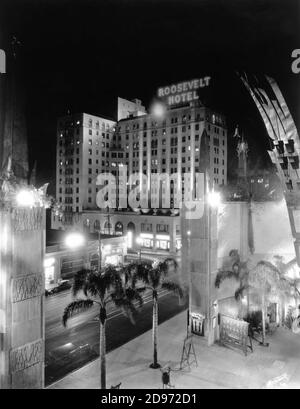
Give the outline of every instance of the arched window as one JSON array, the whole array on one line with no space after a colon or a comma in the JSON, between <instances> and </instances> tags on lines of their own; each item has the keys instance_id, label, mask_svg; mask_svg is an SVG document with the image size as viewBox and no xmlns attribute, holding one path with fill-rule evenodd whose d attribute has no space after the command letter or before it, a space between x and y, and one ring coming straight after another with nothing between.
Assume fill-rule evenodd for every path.
<instances>
[{"instance_id":1,"label":"arched window","mask_svg":"<svg viewBox=\"0 0 300 409\"><path fill-rule=\"evenodd\" d=\"M94 225L94 231L100 231L100 221L99 220L95 220Z\"/></svg>"},{"instance_id":2,"label":"arched window","mask_svg":"<svg viewBox=\"0 0 300 409\"><path fill-rule=\"evenodd\" d=\"M104 224L104 234L108 234L108 235L112 234L112 224L110 222L106 221Z\"/></svg>"},{"instance_id":3,"label":"arched window","mask_svg":"<svg viewBox=\"0 0 300 409\"><path fill-rule=\"evenodd\" d=\"M121 222L117 222L115 226L115 234L118 235L122 235L123 233L123 224Z\"/></svg>"},{"instance_id":4,"label":"arched window","mask_svg":"<svg viewBox=\"0 0 300 409\"><path fill-rule=\"evenodd\" d=\"M85 230L90 231L90 221L89 219L85 219L83 223L83 226Z\"/></svg>"},{"instance_id":5,"label":"arched window","mask_svg":"<svg viewBox=\"0 0 300 409\"><path fill-rule=\"evenodd\" d=\"M130 222L129 222L127 226L127 230L132 232L133 234L135 231L135 227L134 223Z\"/></svg>"}]
</instances>

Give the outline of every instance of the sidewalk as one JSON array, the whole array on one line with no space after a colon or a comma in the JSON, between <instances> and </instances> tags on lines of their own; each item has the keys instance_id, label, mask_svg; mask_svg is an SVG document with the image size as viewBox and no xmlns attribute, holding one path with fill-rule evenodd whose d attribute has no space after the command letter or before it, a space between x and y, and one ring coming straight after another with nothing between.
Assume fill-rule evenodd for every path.
<instances>
[{"instance_id":1,"label":"sidewalk","mask_svg":"<svg viewBox=\"0 0 300 409\"><path fill-rule=\"evenodd\" d=\"M171 371L171 384L179 389L242 388L252 389L263 388L300 388L300 335L295 335L291 331L280 328L267 340L271 343L268 348L259 346L254 341L254 353L249 352L247 358L240 350L230 349L216 344L208 348L205 338L194 336L194 345L199 366L192 365L191 370L185 369L180 371L179 367L186 328L186 311L159 325L158 334L158 355L161 366L168 365L175 371ZM138 388L161 389L161 374L159 370L154 370L149 368L152 358L152 339L151 330L140 336L117 349L107 354L107 387L122 382L121 389L128 389ZM47 389L98 389L100 383L99 360L96 360L52 385Z\"/></svg>"}]
</instances>

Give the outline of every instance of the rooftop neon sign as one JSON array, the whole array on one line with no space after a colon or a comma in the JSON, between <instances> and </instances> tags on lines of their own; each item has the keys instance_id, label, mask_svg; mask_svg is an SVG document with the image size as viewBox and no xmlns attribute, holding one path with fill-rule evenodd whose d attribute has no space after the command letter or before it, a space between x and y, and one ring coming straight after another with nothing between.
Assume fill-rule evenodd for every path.
<instances>
[{"instance_id":1,"label":"rooftop neon sign","mask_svg":"<svg viewBox=\"0 0 300 409\"><path fill-rule=\"evenodd\" d=\"M157 94L159 98L164 100L168 105L175 105L196 100L200 99L199 98L197 91L199 88L203 88L209 86L211 77L207 76L202 78L179 83L159 88Z\"/></svg>"}]
</instances>

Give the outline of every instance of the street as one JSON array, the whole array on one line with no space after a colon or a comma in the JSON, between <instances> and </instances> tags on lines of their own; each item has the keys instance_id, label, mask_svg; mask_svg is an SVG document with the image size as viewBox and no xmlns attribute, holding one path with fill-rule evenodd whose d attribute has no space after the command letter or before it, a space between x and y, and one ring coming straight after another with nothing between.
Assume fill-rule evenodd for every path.
<instances>
[{"instance_id":1,"label":"street","mask_svg":"<svg viewBox=\"0 0 300 409\"><path fill-rule=\"evenodd\" d=\"M61 318L65 307L72 299L71 292L67 291L62 293L50 296L45 301L45 315L46 319L45 332L46 341L45 344L45 383L48 385L65 376L69 373L83 366L87 363L97 358L99 349L99 325L97 317L98 312L98 308L94 307L73 317L69 320L67 328L64 328L61 322ZM108 305L108 317L106 326L107 352L111 351L131 340L150 329L152 325L152 297L150 293L144 295L144 305L139 311L135 325L117 309L112 305ZM159 292L159 323L163 322L187 308L187 303L178 303L178 297L165 291Z\"/></svg>"}]
</instances>

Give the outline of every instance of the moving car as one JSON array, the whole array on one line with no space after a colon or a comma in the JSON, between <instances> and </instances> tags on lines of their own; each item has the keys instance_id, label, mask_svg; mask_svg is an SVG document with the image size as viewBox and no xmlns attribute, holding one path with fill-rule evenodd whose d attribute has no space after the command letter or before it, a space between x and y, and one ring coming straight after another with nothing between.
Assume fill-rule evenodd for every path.
<instances>
[{"instance_id":1,"label":"moving car","mask_svg":"<svg viewBox=\"0 0 300 409\"><path fill-rule=\"evenodd\" d=\"M54 294L67 290L71 288L71 284L70 280L61 280L58 284L51 288L45 290L45 295L46 297L50 295Z\"/></svg>"}]
</instances>

